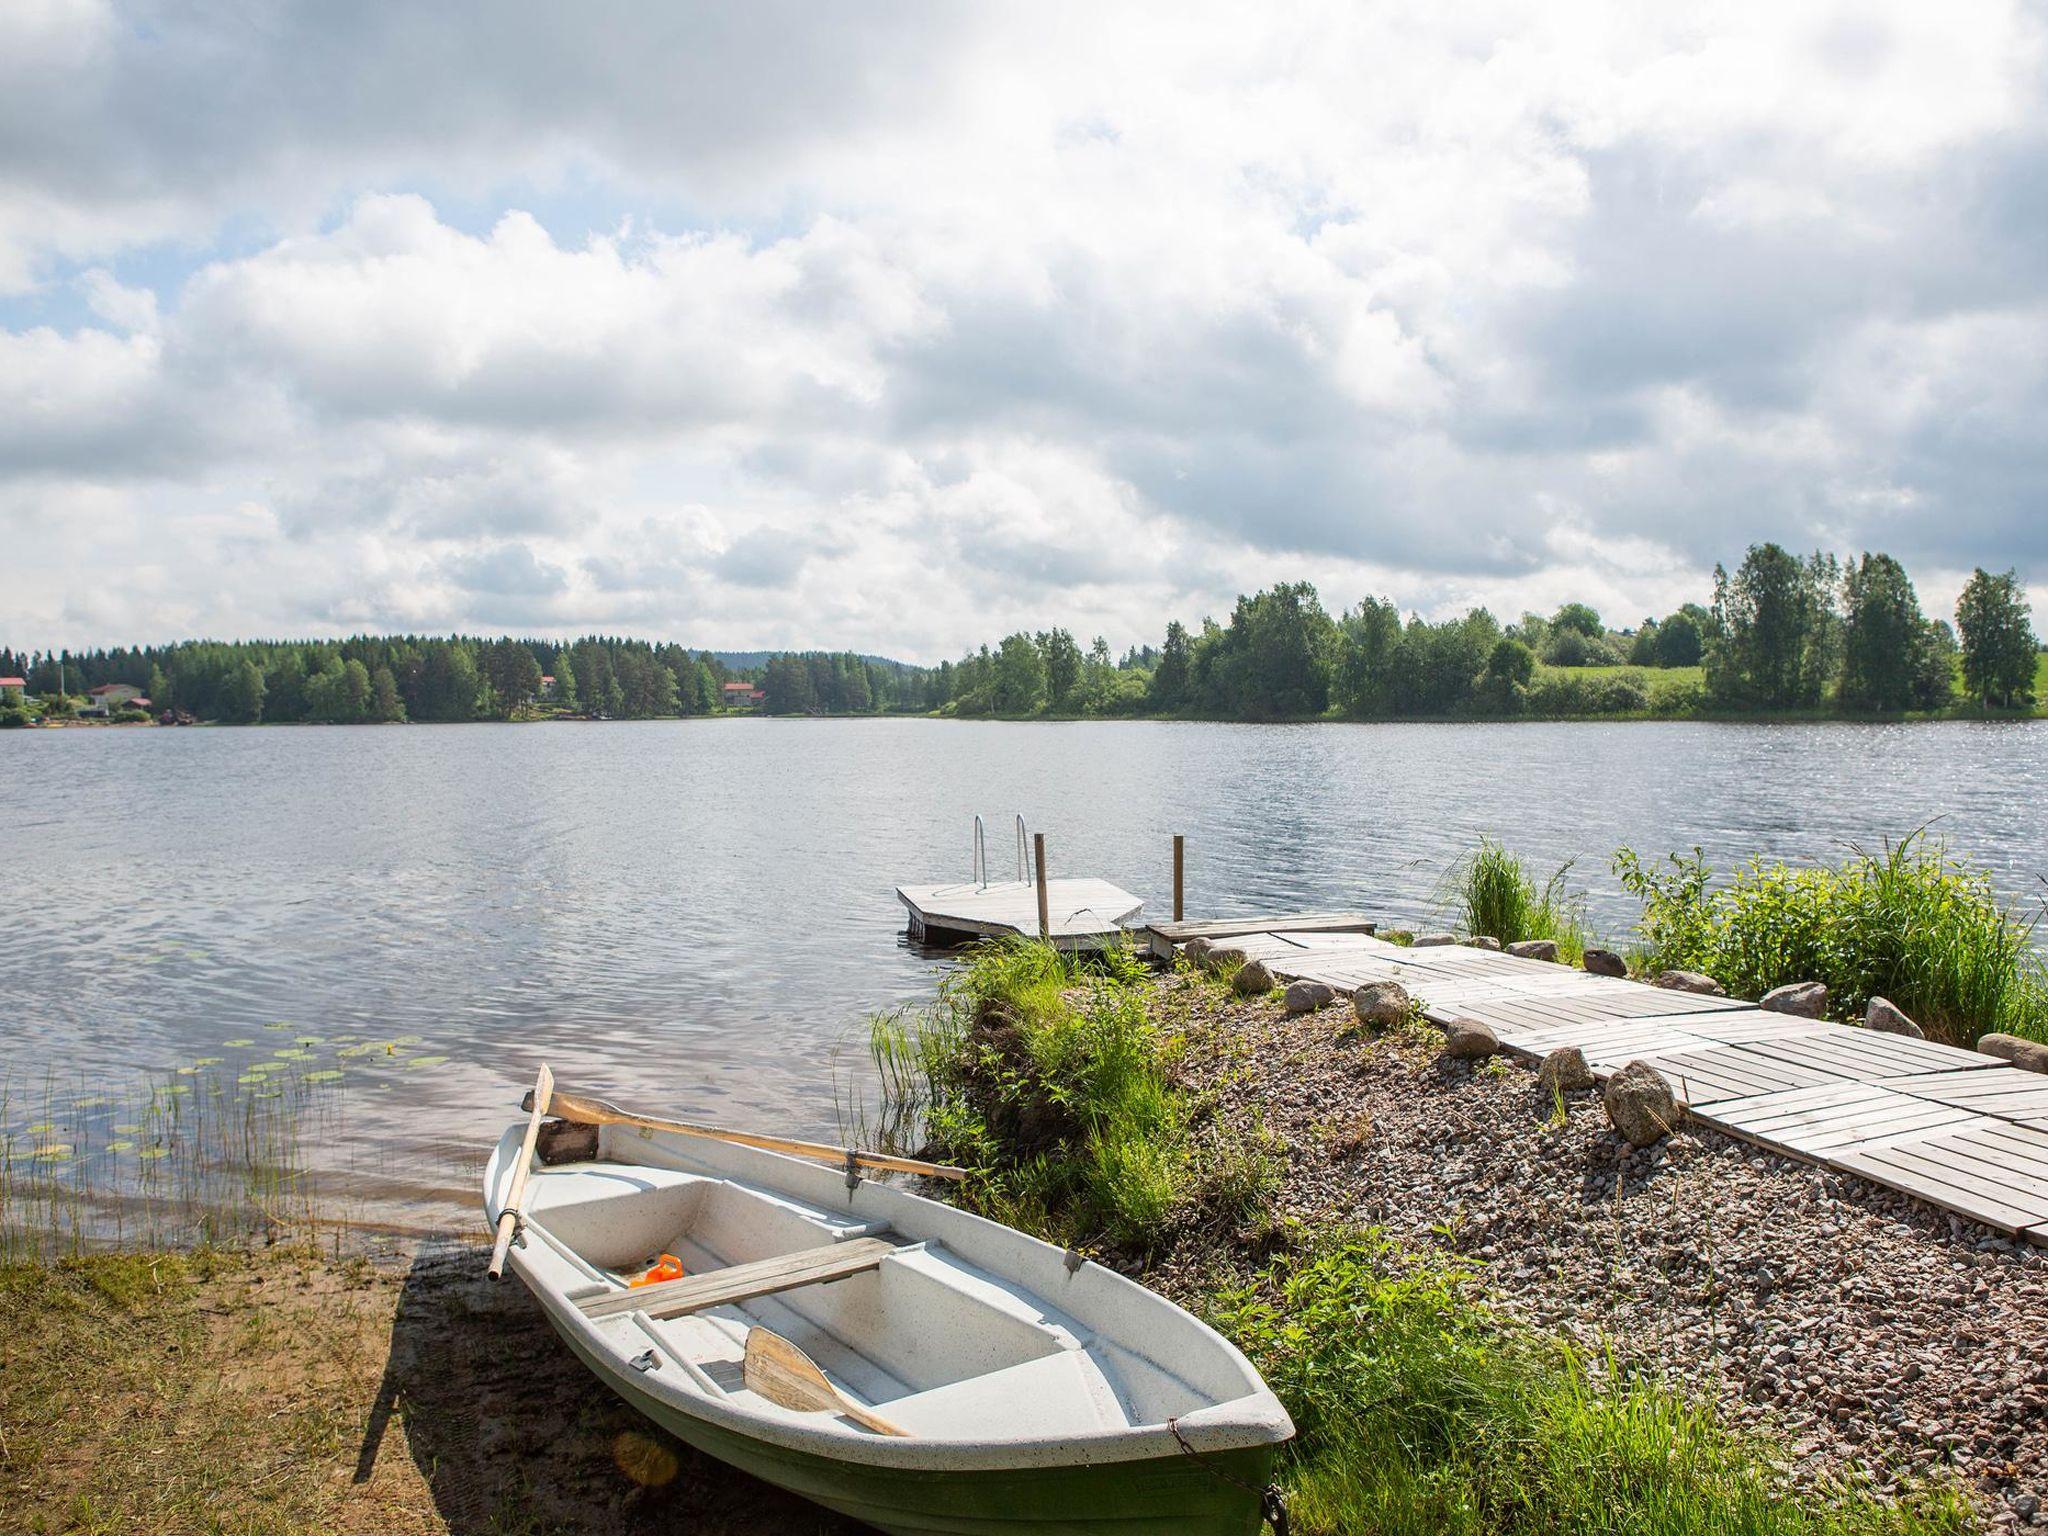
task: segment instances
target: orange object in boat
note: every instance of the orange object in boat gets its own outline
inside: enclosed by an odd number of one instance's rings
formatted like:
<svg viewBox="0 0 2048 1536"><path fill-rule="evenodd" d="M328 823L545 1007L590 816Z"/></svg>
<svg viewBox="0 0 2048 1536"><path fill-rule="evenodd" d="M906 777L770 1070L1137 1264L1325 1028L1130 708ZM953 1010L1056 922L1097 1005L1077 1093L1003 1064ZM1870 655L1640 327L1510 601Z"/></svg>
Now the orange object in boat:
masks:
<svg viewBox="0 0 2048 1536"><path fill-rule="evenodd" d="M685 1272L682 1262L672 1254L663 1253L656 1264L640 1276L629 1282L629 1287L638 1287L682 1278Z"/></svg>

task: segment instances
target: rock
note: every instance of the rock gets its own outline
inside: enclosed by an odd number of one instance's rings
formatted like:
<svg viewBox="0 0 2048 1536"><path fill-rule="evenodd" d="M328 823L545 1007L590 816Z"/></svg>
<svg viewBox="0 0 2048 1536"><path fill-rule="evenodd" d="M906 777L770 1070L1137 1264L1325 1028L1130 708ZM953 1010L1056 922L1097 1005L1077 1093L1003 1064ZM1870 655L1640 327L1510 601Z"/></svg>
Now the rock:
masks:
<svg viewBox="0 0 2048 1536"><path fill-rule="evenodd" d="M1577 1047L1564 1047L1547 1053L1539 1067L1537 1081L1539 1090L1544 1098L1551 1099L1563 1093L1580 1091L1594 1087L1595 1079L1582 1050Z"/></svg>
<svg viewBox="0 0 2048 1536"><path fill-rule="evenodd" d="M1828 988L1820 982L1797 982L1775 988L1765 994L1758 1005L1765 1010L1814 1019L1824 1017L1828 996Z"/></svg>
<svg viewBox="0 0 2048 1536"><path fill-rule="evenodd" d="M1873 997L1868 1004L1863 1025L1872 1030L1924 1039L1926 1033L1916 1022L1890 1001L1882 997Z"/></svg>
<svg viewBox="0 0 2048 1536"><path fill-rule="evenodd" d="M1290 1014L1302 1014L1319 1010L1333 1001L1335 996L1334 989L1322 982L1298 979L1287 986L1283 999L1285 1011Z"/></svg>
<svg viewBox="0 0 2048 1536"><path fill-rule="evenodd" d="M1190 963L1198 966L1202 964L1206 955L1214 946L1213 941L1206 937L1198 936L1189 940L1181 946L1181 952Z"/></svg>
<svg viewBox="0 0 2048 1536"><path fill-rule="evenodd" d="M1275 986L1275 978L1265 962L1253 959L1237 970L1232 980L1232 988L1238 995L1247 997L1263 995Z"/></svg>
<svg viewBox="0 0 2048 1536"><path fill-rule="evenodd" d="M1558 958L1558 945L1554 940L1536 939L1516 942L1506 946L1506 954L1517 957L1554 963Z"/></svg>
<svg viewBox="0 0 2048 1536"><path fill-rule="evenodd" d="M1995 1032L1986 1034L1977 1041L1977 1050L1985 1054L1999 1057L2024 1070L2048 1074L2048 1045L2009 1034Z"/></svg>
<svg viewBox="0 0 2048 1536"><path fill-rule="evenodd" d="M1363 984L1352 993L1354 1011L1360 1023L1376 1027L1385 1027L1400 1023L1408 1017L1413 1005L1412 997L1398 981L1380 981Z"/></svg>
<svg viewBox="0 0 2048 1536"><path fill-rule="evenodd" d="M1236 966L1242 966L1249 962L1249 956L1243 948L1213 945L1204 952L1200 962L1205 970L1216 974Z"/></svg>
<svg viewBox="0 0 2048 1536"><path fill-rule="evenodd" d="M1459 942L1455 934L1447 932L1418 933L1411 942L1411 947L1437 947L1454 945Z"/></svg>
<svg viewBox="0 0 2048 1536"><path fill-rule="evenodd" d="M1496 1054L1500 1049L1500 1042L1490 1027L1479 1021L1466 1018L1453 1018L1444 1026L1445 1040L1443 1055L1455 1060L1477 1060Z"/></svg>
<svg viewBox="0 0 2048 1536"><path fill-rule="evenodd" d="M1726 989L1715 979L1702 973L1671 968L1662 972L1653 979L1652 985L1666 989L1715 996L1726 996Z"/></svg>
<svg viewBox="0 0 2048 1536"><path fill-rule="evenodd" d="M1610 1077L1603 1092L1603 1103L1613 1128L1635 1148L1649 1147L1683 1123L1684 1113L1665 1078L1646 1062L1632 1061Z"/></svg>
<svg viewBox="0 0 2048 1536"><path fill-rule="evenodd" d="M548 1166L564 1163L594 1161L598 1156L599 1128L596 1124L582 1124L561 1119L543 1121L536 1139L536 1153L541 1163Z"/></svg>
<svg viewBox="0 0 2048 1536"><path fill-rule="evenodd" d="M1477 935L1469 938L1466 942L1469 947L1495 952L1501 951L1503 947L1500 940L1491 936Z"/></svg>
<svg viewBox="0 0 2048 1536"><path fill-rule="evenodd" d="M1585 971L1592 974L1625 978L1628 974L1627 965L1620 955L1610 950L1589 947L1584 951L1582 964Z"/></svg>

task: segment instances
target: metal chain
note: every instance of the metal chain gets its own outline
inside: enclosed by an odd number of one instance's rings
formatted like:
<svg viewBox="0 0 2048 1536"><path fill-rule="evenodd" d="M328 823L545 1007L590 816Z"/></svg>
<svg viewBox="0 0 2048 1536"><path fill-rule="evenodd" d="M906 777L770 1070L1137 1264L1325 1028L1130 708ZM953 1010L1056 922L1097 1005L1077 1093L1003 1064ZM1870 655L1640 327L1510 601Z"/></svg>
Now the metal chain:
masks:
<svg viewBox="0 0 2048 1536"><path fill-rule="evenodd" d="M1212 1459L1197 1451L1180 1431L1177 1416L1168 1418L1167 1425L1181 1451L1195 1461L1213 1476L1259 1498L1262 1518L1271 1528L1275 1536L1289 1536L1288 1516L1283 1497L1277 1485L1269 1484L1261 1488L1250 1484L1219 1467Z"/></svg>

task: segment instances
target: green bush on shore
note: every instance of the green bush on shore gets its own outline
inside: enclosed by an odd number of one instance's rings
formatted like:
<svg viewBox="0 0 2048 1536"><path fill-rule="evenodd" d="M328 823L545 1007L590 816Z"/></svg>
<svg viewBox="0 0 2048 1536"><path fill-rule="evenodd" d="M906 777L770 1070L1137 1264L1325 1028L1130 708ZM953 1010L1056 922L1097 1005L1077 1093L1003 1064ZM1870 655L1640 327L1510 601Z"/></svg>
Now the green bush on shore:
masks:
<svg viewBox="0 0 2048 1536"><path fill-rule="evenodd" d="M1273 1262L1249 1284L1221 1292L1209 1306L1211 1321L1243 1348L1288 1407L1298 1427L1284 1467L1293 1526L1302 1533L1594 1533L1598 1536L1864 1536L1927 1536L1970 1529L1968 1511L1951 1491L1930 1489L1899 1505L1850 1490L1795 1496L1776 1474L1770 1447L1731 1430L1708 1408L1651 1379L1620 1374L1612 1360L1589 1360L1568 1345L1493 1319L1456 1262L1404 1254L1374 1230L1327 1233Z"/></svg>
<svg viewBox="0 0 2048 1536"><path fill-rule="evenodd" d="M1615 869L1625 887L1643 903L1640 960L1645 969L1684 968L1713 975L1738 996L1754 998L1788 982L1818 980L1829 987L1831 1012L1843 1019L1859 1019L1872 996L1884 996L1911 1015L1932 1036L1967 1046L1994 1029L2048 1039L2048 977L2030 943L2034 925L2000 902L1986 874L1955 859L1921 829L1875 853L1855 847L1839 866L1799 869L1753 860L1718 890L1699 848L1656 867L1625 846L1615 854Z"/></svg>

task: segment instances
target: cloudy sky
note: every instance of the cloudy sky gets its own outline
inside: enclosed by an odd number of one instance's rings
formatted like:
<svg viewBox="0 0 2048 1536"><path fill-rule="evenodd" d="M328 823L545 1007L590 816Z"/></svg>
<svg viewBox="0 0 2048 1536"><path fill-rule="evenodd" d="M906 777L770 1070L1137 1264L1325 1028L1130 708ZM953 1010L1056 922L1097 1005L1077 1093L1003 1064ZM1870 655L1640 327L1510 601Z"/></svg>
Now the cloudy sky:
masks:
<svg viewBox="0 0 2048 1536"><path fill-rule="evenodd" d="M2048 598L2048 26L2035 3L1495 4L1239 4L675 3L10 0L0 11L0 642L23 646L398 629L632 633L718 646L845 645L929 661L1008 628L1059 623L1124 646L1276 578L1310 577L1334 608L1376 592L1432 614L1483 601L1505 615L1586 596L1618 623L1707 594L1707 571L1755 539L1897 553L1941 608L1972 565L2019 566Z"/></svg>

